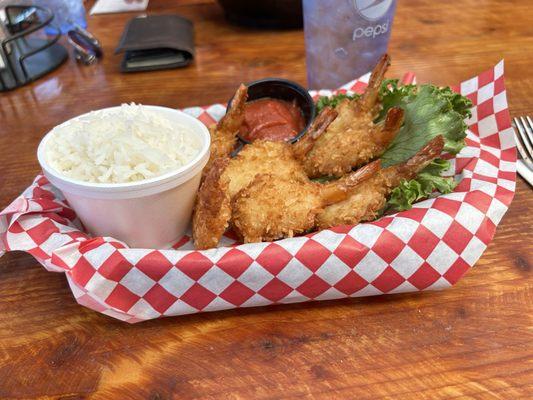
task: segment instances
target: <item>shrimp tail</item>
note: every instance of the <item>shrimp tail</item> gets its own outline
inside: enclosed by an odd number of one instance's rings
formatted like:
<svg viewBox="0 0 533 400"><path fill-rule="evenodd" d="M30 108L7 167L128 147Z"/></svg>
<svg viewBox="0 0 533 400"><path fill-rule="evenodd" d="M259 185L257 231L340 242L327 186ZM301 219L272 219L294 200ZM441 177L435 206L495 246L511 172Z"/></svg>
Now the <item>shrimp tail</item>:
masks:
<svg viewBox="0 0 533 400"><path fill-rule="evenodd" d="M228 135L235 136L239 130L243 122L244 118L244 114L245 104L247 100L248 94L248 90L247 85L241 84L237 90L231 102L230 108L228 110L226 114L220 121L217 127L218 130L223 131L224 134Z"/></svg>
<svg viewBox="0 0 533 400"><path fill-rule="evenodd" d="M303 160L313 147L318 137L324 133L329 126L336 118L338 114L332 107L325 107L315 119L304 136L297 142L293 146L293 154L297 160Z"/></svg>
<svg viewBox="0 0 533 400"><path fill-rule="evenodd" d="M444 139L442 135L439 135L434 138L423 147L413 156L404 163L385 168L384 173L389 183L389 186L394 187L398 185L403 178L407 180L415 178L419 172L423 169L442 153L444 146Z"/></svg>
<svg viewBox="0 0 533 400"><path fill-rule="evenodd" d="M210 129L211 142L210 151L210 157L204 171L208 171L215 159L225 157L229 157L235 147L237 140L237 134L244 121L245 106L248 94L246 85L241 84L235 94L230 106L225 115L218 123L218 124Z"/></svg>
<svg viewBox="0 0 533 400"><path fill-rule="evenodd" d="M399 132L404 120L404 110L399 107L392 107L387 113L385 121L378 129L374 136L373 135L373 140L384 150L390 145Z"/></svg>
<svg viewBox="0 0 533 400"><path fill-rule="evenodd" d="M380 88L382 83L384 79L384 76L391 62L389 54L384 54L380 59L378 63L372 72L367 89L362 96L358 104L361 110L366 111L371 111L375 106L377 102Z"/></svg>
<svg viewBox="0 0 533 400"><path fill-rule="evenodd" d="M376 160L349 174L338 180L323 185L322 190L322 197L325 206L340 202L348 198L351 192L360 184L378 173L381 169L381 164L380 160Z"/></svg>

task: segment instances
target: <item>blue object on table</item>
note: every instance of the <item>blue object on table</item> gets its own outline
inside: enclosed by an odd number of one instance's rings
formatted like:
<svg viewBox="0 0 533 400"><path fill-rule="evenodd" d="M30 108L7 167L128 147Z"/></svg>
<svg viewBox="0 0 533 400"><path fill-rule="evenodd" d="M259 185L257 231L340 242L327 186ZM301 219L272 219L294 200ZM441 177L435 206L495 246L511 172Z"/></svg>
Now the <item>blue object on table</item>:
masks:
<svg viewBox="0 0 533 400"><path fill-rule="evenodd" d="M65 34L76 26L79 26L83 28L87 27L86 15L83 0L41 0L36 3L42 6L48 8L53 12L54 16L52 23L53 26L47 26L45 30L46 34L54 34L58 32L53 27L60 29L61 33Z"/></svg>

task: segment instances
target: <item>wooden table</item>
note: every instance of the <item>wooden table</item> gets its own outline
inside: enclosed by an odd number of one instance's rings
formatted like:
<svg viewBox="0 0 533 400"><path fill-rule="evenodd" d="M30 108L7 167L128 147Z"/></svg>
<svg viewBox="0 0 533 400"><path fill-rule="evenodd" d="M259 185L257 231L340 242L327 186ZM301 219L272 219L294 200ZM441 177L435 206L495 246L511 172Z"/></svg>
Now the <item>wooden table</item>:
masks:
<svg viewBox="0 0 533 400"><path fill-rule="evenodd" d="M213 313L165 319L130 326L77 305L62 274L48 273L26 254L8 254L0 260L0 399L55 398L78 399L301 398L375 399L526 398L533 393L532 282L531 278L533 206L532 188L518 178L516 196L495 237L477 265L452 290ZM303 32L250 31L226 24L220 8L210 2L150 1L150 12L177 12L195 21L197 56L194 65L185 69L125 75L118 71L120 57L112 54L129 14L89 17L90 30L102 41L107 55L101 64L83 68L71 60L55 72L27 87L0 96L1 209L28 185L39 169L35 154L38 141L53 125L90 110L130 102L178 107L224 102L240 82L268 76L281 76L305 83ZM533 79L531 73L533 50L533 20L529 1L470 0L459 2L412 0L399 2L390 50L394 62L389 75L398 76L407 70L416 72L419 80L451 85L479 73L505 57L508 94L512 115L533 114Z"/></svg>

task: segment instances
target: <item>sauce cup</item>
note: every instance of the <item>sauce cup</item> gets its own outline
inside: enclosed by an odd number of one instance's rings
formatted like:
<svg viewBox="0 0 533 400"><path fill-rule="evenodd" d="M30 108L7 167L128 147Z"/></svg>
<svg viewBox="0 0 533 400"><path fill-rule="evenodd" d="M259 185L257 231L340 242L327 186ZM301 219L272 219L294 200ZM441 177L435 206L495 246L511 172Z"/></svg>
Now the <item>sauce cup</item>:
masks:
<svg viewBox="0 0 533 400"><path fill-rule="evenodd" d="M289 140L290 144L296 142L308 129L315 117L316 107L314 102L307 90L297 83L289 80L278 78L267 78L247 83L248 91L248 101L257 100L263 98L270 98L288 101L289 102L296 101L297 106L301 109L305 124L303 129L295 136ZM244 143L248 144L252 143L238 134L240 140ZM228 109L231 104L232 98L228 103Z"/></svg>
<svg viewBox="0 0 533 400"><path fill-rule="evenodd" d="M53 131L49 132L42 140L38 148L38 160L47 179L56 187L61 190L69 204L76 213L90 234L98 236L110 236L126 243L131 247L154 248L164 248L169 246L185 234L189 226L196 194L199 186L202 170L208 161L210 140L208 129L198 120L182 112L170 108L155 106L142 106L150 111L159 113L169 120L187 126L197 137L200 144L200 151L189 163L177 169L156 177L139 181L124 183L94 183L81 181L64 176L48 164L45 151L47 143ZM116 110L118 106L97 111L104 113ZM68 124L69 120L59 126Z"/></svg>

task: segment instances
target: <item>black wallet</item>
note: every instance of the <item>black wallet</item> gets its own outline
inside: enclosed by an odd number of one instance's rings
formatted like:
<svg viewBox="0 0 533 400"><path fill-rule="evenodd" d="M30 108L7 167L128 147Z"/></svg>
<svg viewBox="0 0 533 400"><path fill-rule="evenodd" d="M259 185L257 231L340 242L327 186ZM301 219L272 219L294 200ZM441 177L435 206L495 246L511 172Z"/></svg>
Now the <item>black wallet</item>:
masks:
<svg viewBox="0 0 533 400"><path fill-rule="evenodd" d="M146 71L182 67L190 64L194 57L194 42L193 25L191 21L178 15L150 15L152 16L136 17L129 21L123 33L115 53L125 52L121 65L121 72Z"/></svg>

